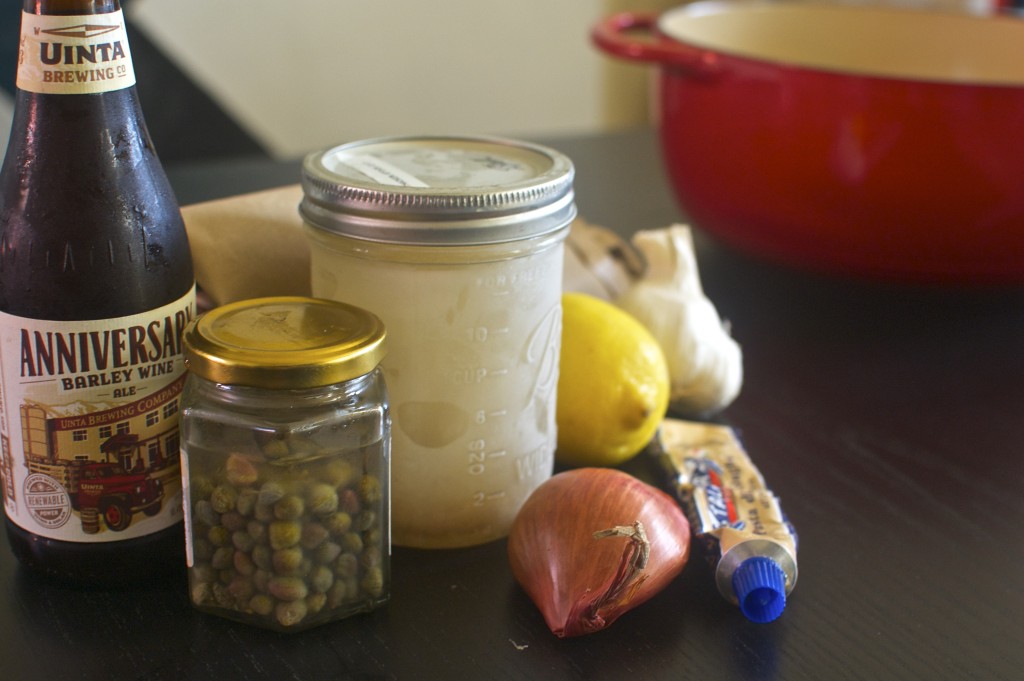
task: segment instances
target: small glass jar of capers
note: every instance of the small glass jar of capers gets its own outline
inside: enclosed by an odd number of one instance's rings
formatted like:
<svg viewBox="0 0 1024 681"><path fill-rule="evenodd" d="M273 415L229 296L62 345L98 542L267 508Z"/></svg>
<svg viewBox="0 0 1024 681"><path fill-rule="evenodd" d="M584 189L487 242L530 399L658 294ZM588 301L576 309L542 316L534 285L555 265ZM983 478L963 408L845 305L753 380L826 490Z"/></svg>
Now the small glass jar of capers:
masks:
<svg viewBox="0 0 1024 681"><path fill-rule="evenodd" d="M198 610L279 631L298 631L373 609L387 602L389 591L389 522L390 420L386 389L378 364L384 353L385 328L380 320L368 311L341 303L303 297L276 297L241 301L213 309L186 327L183 340L188 375L182 396L180 425L187 561L191 601Z"/></svg>

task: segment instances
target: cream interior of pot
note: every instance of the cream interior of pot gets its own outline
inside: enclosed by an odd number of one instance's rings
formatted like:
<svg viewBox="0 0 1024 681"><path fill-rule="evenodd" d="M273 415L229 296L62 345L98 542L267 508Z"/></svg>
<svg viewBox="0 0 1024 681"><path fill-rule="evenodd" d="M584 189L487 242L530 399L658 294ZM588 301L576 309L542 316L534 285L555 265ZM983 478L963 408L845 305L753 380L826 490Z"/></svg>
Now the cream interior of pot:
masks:
<svg viewBox="0 0 1024 681"><path fill-rule="evenodd" d="M781 2L696 2L663 13L657 26L664 35L690 45L728 55L750 58L794 66L864 75L977 84L1024 85L1024 21L1011 18L994 18L952 13L797 1Z"/></svg>

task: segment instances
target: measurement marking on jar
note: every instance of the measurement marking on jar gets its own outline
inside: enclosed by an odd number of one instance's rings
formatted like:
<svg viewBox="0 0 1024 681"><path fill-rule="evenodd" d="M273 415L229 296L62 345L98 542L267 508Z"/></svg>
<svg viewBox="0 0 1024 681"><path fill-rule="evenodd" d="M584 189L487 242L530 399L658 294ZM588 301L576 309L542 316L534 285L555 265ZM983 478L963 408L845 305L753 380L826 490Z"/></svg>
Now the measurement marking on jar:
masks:
<svg viewBox="0 0 1024 681"><path fill-rule="evenodd" d="M486 441L481 438L470 440L467 444L468 463L467 470L468 473L475 476L485 474L487 463L491 460L505 457L508 453L506 449L488 450Z"/></svg>
<svg viewBox="0 0 1024 681"><path fill-rule="evenodd" d="M473 506L481 506L489 502L501 501L506 496L505 492L498 492L486 493L481 491L473 492L472 499Z"/></svg>
<svg viewBox="0 0 1024 681"><path fill-rule="evenodd" d="M510 334L510 327L503 327L493 328L485 326L467 327L465 331L467 338L470 342L477 342L481 343L486 342L493 336L498 336Z"/></svg>
<svg viewBox="0 0 1024 681"><path fill-rule="evenodd" d="M456 369L450 373L450 382L455 385L471 385L480 384L492 378L501 378L510 374L510 370L506 368L468 367L464 368Z"/></svg>
<svg viewBox="0 0 1024 681"><path fill-rule="evenodd" d="M510 295L519 287L534 284L543 280L548 270L543 267L536 267L512 273L500 273L485 277L478 278L476 282L477 287L488 291L493 295L499 295L503 296Z"/></svg>

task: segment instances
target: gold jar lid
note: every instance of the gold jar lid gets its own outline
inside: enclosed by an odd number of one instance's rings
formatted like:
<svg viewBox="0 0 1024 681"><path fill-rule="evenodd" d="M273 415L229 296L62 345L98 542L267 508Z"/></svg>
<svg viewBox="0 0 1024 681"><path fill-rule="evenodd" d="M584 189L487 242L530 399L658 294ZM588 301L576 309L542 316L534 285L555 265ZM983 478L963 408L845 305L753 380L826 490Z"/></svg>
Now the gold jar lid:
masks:
<svg viewBox="0 0 1024 681"><path fill-rule="evenodd" d="M320 387L356 378L372 371L384 356L385 327L377 316L363 309L339 302L303 297L269 297L240 301L219 307L198 318L187 327L183 336L186 366L196 375L217 383L279 389L295 389Z"/></svg>

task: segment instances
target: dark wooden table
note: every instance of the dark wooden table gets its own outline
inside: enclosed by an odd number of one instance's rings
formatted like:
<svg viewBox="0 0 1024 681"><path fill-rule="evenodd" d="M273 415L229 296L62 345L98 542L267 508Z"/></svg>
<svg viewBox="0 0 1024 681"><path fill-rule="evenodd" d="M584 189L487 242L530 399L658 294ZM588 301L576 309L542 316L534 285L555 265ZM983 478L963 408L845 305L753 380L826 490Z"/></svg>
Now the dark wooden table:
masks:
<svg viewBox="0 0 1024 681"><path fill-rule="evenodd" d="M504 541L458 551L394 550L392 600L385 609L297 635L276 635L191 611L183 582L138 589L87 591L39 581L19 568L7 550L0 550L0 675L5 679L210 679L688 679L710 681L721 679L1022 679L1024 670L1024 287L996 290L915 287L836 279L792 271L751 259L700 237L697 250L706 289L744 347L746 378L742 395L721 417L742 431L750 452L800 532L800 581L782 618L768 625L752 624L716 594L707 567L695 559L669 588L601 633L568 641L555 638L508 571ZM624 233L683 219L664 184L654 135L640 131L592 138L545 140L576 160L579 209L587 219ZM298 165L252 160L170 170L182 203L296 182ZM660 480L652 462L640 458L627 468L644 478Z"/></svg>

